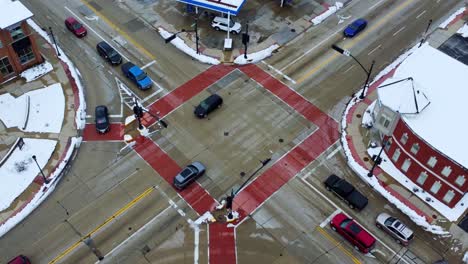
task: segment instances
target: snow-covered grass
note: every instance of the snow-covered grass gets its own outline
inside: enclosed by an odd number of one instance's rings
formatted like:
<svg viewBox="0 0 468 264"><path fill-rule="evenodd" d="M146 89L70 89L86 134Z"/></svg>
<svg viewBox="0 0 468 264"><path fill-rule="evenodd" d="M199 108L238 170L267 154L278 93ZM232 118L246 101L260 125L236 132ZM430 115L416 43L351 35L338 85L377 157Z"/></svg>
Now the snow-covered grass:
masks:
<svg viewBox="0 0 468 264"><path fill-rule="evenodd" d="M456 17L464 12L466 8L464 7L463 7L459 9L449 17L443 22L439 25L439 28L445 29Z"/></svg>
<svg viewBox="0 0 468 264"><path fill-rule="evenodd" d="M251 63L255 63L264 59L270 56L271 56L272 52L278 48L279 48L279 44L273 44L272 46L268 47L269 48L254 53L248 54L247 55L247 59L245 59L243 54L237 57L234 61L235 64L239 64L242 65Z"/></svg>
<svg viewBox="0 0 468 264"><path fill-rule="evenodd" d="M47 163L53 152L57 143L55 140L41 139L34 139L24 138L24 144L21 150L18 146L0 168L0 180L3 184L0 184L0 211L1 211L9 207L14 200L26 189L40 172L32 157L34 155L36 156L39 166L44 167Z"/></svg>
<svg viewBox="0 0 468 264"><path fill-rule="evenodd" d="M81 82L81 80L78 75L77 70L72 62L59 46L58 47L61 55L60 58L63 62L67 64L71 73L71 74L75 81L78 88L78 94L80 103L75 116L75 122L78 129L83 129L85 125L86 111L86 104L84 94L84 87ZM35 23L32 19L28 19L27 22L31 28L32 28L48 42L53 46L51 40L48 35L46 31L42 30L40 26Z"/></svg>
<svg viewBox="0 0 468 264"><path fill-rule="evenodd" d="M54 190L60 179L59 177L62 171L68 163L73 153L74 148L79 146L81 142L81 137L77 138L73 137L71 140L70 146L67 151L65 155L63 160L59 163L54 172L51 173L48 178L50 181L49 185L43 184L39 191L35 195L29 203L20 211L17 214L10 218L0 226L0 237L1 237L19 223L25 218L49 196ZM45 164L46 162L41 162L45 158L36 153L33 154L37 156L38 164ZM37 165L33 164L38 173ZM4 176L0 173L0 177Z"/></svg>
<svg viewBox="0 0 468 264"><path fill-rule="evenodd" d="M35 66L22 72L20 76L26 79L26 82L30 82L39 78L43 76L53 70L53 68L51 64L47 61L43 63Z"/></svg>
<svg viewBox="0 0 468 264"><path fill-rule="evenodd" d="M346 118L350 110L353 106L361 101L358 96L359 92L357 92L355 97L352 98L348 104L343 114L341 124L342 129L341 140L344 152L347 158L347 162L350 167L361 179L369 184L373 189L379 193L391 203L410 218L412 221L426 230L432 233L440 235L447 235L449 233L439 226L428 223L424 216L419 215L405 204L396 198L381 185L376 177L367 177L368 170L362 166L356 161L354 159L346 138L347 119ZM388 66L375 77L374 82L395 68L404 60L413 53L416 48L417 50L417 45L400 56L392 63Z"/></svg>
<svg viewBox="0 0 468 264"><path fill-rule="evenodd" d="M216 65L220 63L220 61L212 57L202 54L197 54L195 50L191 48L180 38L176 36L177 37L170 42L170 43L188 55L204 63L206 63ZM161 36L165 39L166 39L173 35L173 34L160 27L159 26L158 30Z"/></svg>
<svg viewBox="0 0 468 264"><path fill-rule="evenodd" d="M24 94L17 98L15 98L9 94L4 94L0 96L0 118L7 128L16 127L27 132L52 133L59 133L63 122L65 107L65 99L60 82L42 89L34 90ZM13 111L10 109L16 109ZM26 121L26 127L24 127Z"/></svg>
<svg viewBox="0 0 468 264"><path fill-rule="evenodd" d="M343 7L343 3L339 2L336 2L335 5L331 6L330 6L328 10L312 19L311 22L312 22L314 26L319 24L327 18L335 13L340 9Z"/></svg>

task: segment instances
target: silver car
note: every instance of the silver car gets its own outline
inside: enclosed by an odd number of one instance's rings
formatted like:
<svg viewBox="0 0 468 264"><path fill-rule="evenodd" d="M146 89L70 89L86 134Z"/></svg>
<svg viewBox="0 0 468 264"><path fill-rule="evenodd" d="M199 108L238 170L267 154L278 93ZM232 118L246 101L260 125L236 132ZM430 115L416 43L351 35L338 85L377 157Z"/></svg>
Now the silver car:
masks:
<svg viewBox="0 0 468 264"><path fill-rule="evenodd" d="M395 238L396 242L405 246L407 246L414 236L414 232L399 220L393 217L386 213L380 213L376 219L376 223L377 227L384 230L388 233Z"/></svg>
<svg viewBox="0 0 468 264"><path fill-rule="evenodd" d="M205 166L201 163L197 161L196 161L186 167L178 174L174 177L173 183L176 188L180 190L184 189L187 186L192 182L196 180L199 176L203 175L205 171Z"/></svg>

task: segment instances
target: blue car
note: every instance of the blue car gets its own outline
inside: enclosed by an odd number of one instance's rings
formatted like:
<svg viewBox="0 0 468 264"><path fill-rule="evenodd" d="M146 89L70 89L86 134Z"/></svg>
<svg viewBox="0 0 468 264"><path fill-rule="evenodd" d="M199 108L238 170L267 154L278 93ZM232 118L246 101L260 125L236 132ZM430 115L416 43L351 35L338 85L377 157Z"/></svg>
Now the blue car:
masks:
<svg viewBox="0 0 468 264"><path fill-rule="evenodd" d="M130 62L126 62L128 63L123 64L121 68L125 76L135 83L138 87L138 88L142 90L146 90L150 89L152 85L152 81L143 70L134 64Z"/></svg>
<svg viewBox="0 0 468 264"><path fill-rule="evenodd" d="M345 28L344 32L344 36L346 37L350 37L351 38L355 36L364 29L367 25L367 21L364 19L361 18L356 20Z"/></svg>

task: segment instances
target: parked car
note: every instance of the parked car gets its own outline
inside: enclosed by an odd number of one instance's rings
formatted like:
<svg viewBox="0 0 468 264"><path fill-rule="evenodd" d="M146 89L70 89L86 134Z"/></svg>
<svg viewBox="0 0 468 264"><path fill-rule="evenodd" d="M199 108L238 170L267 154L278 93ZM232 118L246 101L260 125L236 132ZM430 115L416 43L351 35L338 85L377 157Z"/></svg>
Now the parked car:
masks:
<svg viewBox="0 0 468 264"><path fill-rule="evenodd" d="M108 110L106 106L102 105L98 106L96 106L95 111L95 118L96 128L97 132L103 134L109 131L110 127L110 124L108 114Z"/></svg>
<svg viewBox="0 0 468 264"><path fill-rule="evenodd" d="M330 175L324 183L327 190L331 191L347 203L351 209L357 208L355 209L362 210L368 203L368 199L358 191L349 183L346 180L342 179L335 175Z"/></svg>
<svg viewBox="0 0 468 264"><path fill-rule="evenodd" d="M20 255L16 257L9 261L8 264L31 264L30 260L25 256L24 255Z"/></svg>
<svg viewBox="0 0 468 264"><path fill-rule="evenodd" d="M125 63L121 66L123 74L137 85L138 88L142 90L147 90L151 88L152 86L152 81L142 69L134 64L130 62L126 62L128 63Z"/></svg>
<svg viewBox="0 0 468 264"><path fill-rule="evenodd" d="M204 174L206 169L204 165L201 163L197 161L196 161L184 168L179 174L174 177L173 183L176 188L180 190L184 189L187 186L194 181L199 177Z"/></svg>
<svg viewBox="0 0 468 264"><path fill-rule="evenodd" d="M194 113L198 118L205 118L208 114L216 109L221 107L223 103L223 99L218 95L216 94L212 94L201 102L200 103L200 104L195 108Z"/></svg>
<svg viewBox="0 0 468 264"><path fill-rule="evenodd" d="M74 18L72 17L68 17L65 21L65 25L68 30L72 32L75 36L80 38L85 36L87 35L87 31L85 27Z"/></svg>
<svg viewBox="0 0 468 264"><path fill-rule="evenodd" d="M376 239L359 225L352 219L343 213L340 213L334 216L330 222L331 229L337 232L342 236L352 243L355 248L363 253L369 253L373 249L375 245Z"/></svg>
<svg viewBox="0 0 468 264"><path fill-rule="evenodd" d="M365 29L367 25L367 21L364 19L361 18L356 20L346 27L344 31L344 35L345 37L349 37L351 38L355 36L360 32Z"/></svg>
<svg viewBox="0 0 468 264"><path fill-rule="evenodd" d="M216 31L222 30L227 32L229 29L230 33L236 34L239 34L241 31L241 24L237 22L235 22L231 17L228 24L228 18L218 17L218 16L214 18L211 24L211 25ZM229 24L229 28L228 26Z"/></svg>
<svg viewBox="0 0 468 264"><path fill-rule="evenodd" d="M377 216L376 221L376 226L381 229L382 229L391 235L395 239L397 243L407 246L414 236L414 232L404 224L400 220L393 217L386 213L382 213Z"/></svg>
<svg viewBox="0 0 468 264"><path fill-rule="evenodd" d="M107 42L103 41L97 44L96 47L98 54L105 59L110 63L113 65L118 65L122 63L122 56L112 47L107 43Z"/></svg>

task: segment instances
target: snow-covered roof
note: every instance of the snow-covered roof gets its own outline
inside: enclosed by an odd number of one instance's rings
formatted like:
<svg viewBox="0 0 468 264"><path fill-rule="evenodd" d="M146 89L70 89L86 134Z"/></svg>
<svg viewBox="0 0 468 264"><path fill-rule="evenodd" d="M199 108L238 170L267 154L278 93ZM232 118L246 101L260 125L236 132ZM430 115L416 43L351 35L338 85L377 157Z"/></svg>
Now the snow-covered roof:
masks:
<svg viewBox="0 0 468 264"><path fill-rule="evenodd" d="M196 6L215 11L226 13L228 13L228 12L232 15L237 15L241 7L242 7L246 0L176 0L176 1L191 5Z"/></svg>
<svg viewBox="0 0 468 264"><path fill-rule="evenodd" d="M424 94L430 102L424 110L420 109L420 114L402 114L403 120L417 135L435 148L463 166L468 168L468 162L466 134L468 127L466 120L468 91L466 87L466 76L468 76L468 66L432 47L427 43L417 49L397 68L393 77L393 81L409 77L413 78L415 85L415 90L421 92L416 96L420 103L424 103ZM389 102L389 107L402 113L411 113L411 107L415 105L412 87L407 87L412 82L401 82L378 90L379 99L382 103Z"/></svg>
<svg viewBox="0 0 468 264"><path fill-rule="evenodd" d="M382 103L393 110L403 114L407 114L411 113L415 114L420 112L428 106L430 102L426 96L424 92L424 88L415 80L413 78L404 80L399 80L393 77L384 81L378 90L379 98ZM398 94L398 96L393 96L394 94Z"/></svg>
<svg viewBox="0 0 468 264"><path fill-rule="evenodd" d="M20 1L16 0L0 0L0 29L4 29L19 22L27 19L33 16L33 13L23 5Z"/></svg>

